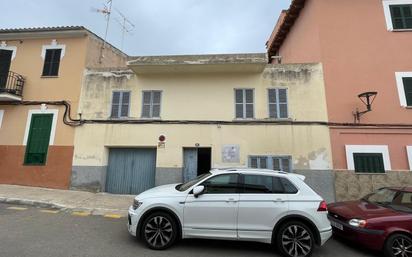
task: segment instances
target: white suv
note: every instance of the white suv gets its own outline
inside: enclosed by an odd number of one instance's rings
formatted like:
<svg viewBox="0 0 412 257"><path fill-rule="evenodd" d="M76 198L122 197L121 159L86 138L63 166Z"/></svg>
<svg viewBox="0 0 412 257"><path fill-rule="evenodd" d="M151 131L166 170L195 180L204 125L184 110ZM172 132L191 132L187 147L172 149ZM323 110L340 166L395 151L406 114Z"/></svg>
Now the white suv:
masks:
<svg viewBox="0 0 412 257"><path fill-rule="evenodd" d="M299 257L310 256L315 245L322 245L332 236L332 230L328 220L326 202L309 187L304 182L304 176L267 170L236 169L213 170L187 183L161 186L145 191L136 197L133 204L129 209L128 222L128 229L131 234L139 237L152 249L160 250L168 248L177 240L183 238L199 238L252 241L275 244L284 256Z"/></svg>

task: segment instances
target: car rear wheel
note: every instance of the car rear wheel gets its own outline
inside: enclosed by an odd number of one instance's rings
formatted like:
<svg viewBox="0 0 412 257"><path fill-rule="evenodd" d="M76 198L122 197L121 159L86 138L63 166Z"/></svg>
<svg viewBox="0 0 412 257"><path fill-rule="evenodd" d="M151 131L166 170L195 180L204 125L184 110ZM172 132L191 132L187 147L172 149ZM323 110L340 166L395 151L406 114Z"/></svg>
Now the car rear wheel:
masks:
<svg viewBox="0 0 412 257"><path fill-rule="evenodd" d="M313 251L314 247L314 237L312 232L308 226L301 222L296 221L292 221L286 223L281 226L277 233L276 238L277 247L283 256L290 257L307 257L311 255Z"/></svg>
<svg viewBox="0 0 412 257"><path fill-rule="evenodd" d="M390 236L386 242L384 252L385 250L385 255L388 257L412 257L412 239L409 237L405 235L401 234L395 234L391 236Z"/></svg>
<svg viewBox="0 0 412 257"><path fill-rule="evenodd" d="M156 250L163 250L168 248L173 245L176 240L177 236L177 225L175 221L169 214L162 212L157 212L148 216L144 221L142 225L141 233L141 237L149 248Z"/></svg>

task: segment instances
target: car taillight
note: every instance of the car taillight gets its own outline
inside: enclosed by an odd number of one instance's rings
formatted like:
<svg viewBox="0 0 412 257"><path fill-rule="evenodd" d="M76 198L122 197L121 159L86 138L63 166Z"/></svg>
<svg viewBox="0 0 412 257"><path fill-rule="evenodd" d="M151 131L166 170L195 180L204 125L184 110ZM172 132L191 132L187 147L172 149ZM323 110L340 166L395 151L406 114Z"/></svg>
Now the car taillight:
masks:
<svg viewBox="0 0 412 257"><path fill-rule="evenodd" d="M317 211L320 212L327 212L327 205L326 201L322 200L324 201L320 202L319 206Z"/></svg>

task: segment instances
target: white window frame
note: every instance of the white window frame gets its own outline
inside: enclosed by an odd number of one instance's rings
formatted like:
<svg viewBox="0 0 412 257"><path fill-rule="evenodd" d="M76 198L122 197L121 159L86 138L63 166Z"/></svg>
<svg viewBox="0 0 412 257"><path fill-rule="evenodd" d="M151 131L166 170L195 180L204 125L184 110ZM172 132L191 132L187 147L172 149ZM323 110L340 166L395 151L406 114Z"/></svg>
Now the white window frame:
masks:
<svg viewBox="0 0 412 257"><path fill-rule="evenodd" d="M411 170L412 172L412 146L406 146L408 159L409 165L409 170Z"/></svg>
<svg viewBox="0 0 412 257"><path fill-rule="evenodd" d="M390 171L391 169L391 164L389 152L389 149L387 145L345 145L346 153L347 165L347 169L350 170L354 171L355 169L354 159L353 154L356 153L381 153L383 157L383 159L385 171ZM364 173L358 173L361 174L366 174Z"/></svg>
<svg viewBox="0 0 412 257"><path fill-rule="evenodd" d="M256 108L255 89L253 88L234 88L234 116L236 120L254 120L256 116ZM251 118L247 118L246 115L246 93L245 95L246 90L252 90L253 96L253 117ZM243 101L244 99L243 106L243 118L238 118L236 112L236 104L237 106L236 97L236 91L238 90L243 90L244 94L243 95Z"/></svg>
<svg viewBox="0 0 412 257"><path fill-rule="evenodd" d="M247 167L251 167L251 159L254 158L266 158L266 168L264 169L273 169L273 160L274 158L283 159L289 159L289 173L293 172L293 159L292 155L249 155L248 158L248 162ZM259 162L258 165L259 166L260 166ZM259 169L261 168L259 167L258 167Z"/></svg>
<svg viewBox="0 0 412 257"><path fill-rule="evenodd" d="M289 119L289 92L288 88L285 88L277 87L275 88L269 88L267 89L268 109L268 118L273 119L281 119L279 120L285 119ZM286 100L287 110L286 117L279 117L280 115L280 109L279 94L279 90L286 90ZM270 105L275 103L271 103L270 100L269 90L275 90L276 92L276 96L277 100L276 104L277 114L278 117L274 118L270 117Z"/></svg>
<svg viewBox="0 0 412 257"><path fill-rule="evenodd" d="M113 90L111 96L110 106L109 111L109 118L112 119L116 120L117 119L126 119L130 118L131 115L130 110L131 112L132 92L129 90ZM123 93L129 93L129 98L128 111L128 115L123 117L120 116L112 117L113 99L113 96L115 92L119 92L121 94L121 98L119 98L123 101ZM119 107L118 114L120 113L121 115L121 107L123 104L123 102L120 104L119 102Z"/></svg>
<svg viewBox="0 0 412 257"><path fill-rule="evenodd" d="M44 45L42 46L41 57L43 61L45 60L46 52L46 50L58 49L62 49L61 50L60 60L62 60L65 55L66 47L66 45L65 44L61 44L59 45L55 39L53 39L50 45Z"/></svg>
<svg viewBox="0 0 412 257"><path fill-rule="evenodd" d="M0 129L2 126L2 122L4 115L4 110L0 110Z"/></svg>
<svg viewBox="0 0 412 257"><path fill-rule="evenodd" d="M161 119L162 103L162 99L163 91L161 90L142 90L142 102L141 109L142 107L141 114L141 119ZM153 114L153 98L154 92L160 92L160 96L159 111L159 115L158 117L154 117ZM149 116L151 117L144 117L143 115L144 105L144 94L146 93L150 93L151 99L151 101L149 107Z"/></svg>
<svg viewBox="0 0 412 257"><path fill-rule="evenodd" d="M400 105L403 107L412 107L412 106L408 106L407 104L404 86L403 79L408 77L412 78L412 72L396 72L395 74L396 78L396 82L400 101Z"/></svg>
<svg viewBox="0 0 412 257"><path fill-rule="evenodd" d="M28 137L33 114L53 114L53 117L51 131L50 136L49 145L54 145L57 124L58 114L58 109L49 109L43 110L39 109L35 109L33 110L29 110L27 118L25 132L23 141L23 145L27 145Z"/></svg>
<svg viewBox="0 0 412 257"><path fill-rule="evenodd" d="M388 31L412 31L412 29L394 29L393 26L392 18L390 10L390 6L393 5L399 5L408 4L412 4L412 0L385 0L382 2L383 4L384 13Z"/></svg>
<svg viewBox="0 0 412 257"><path fill-rule="evenodd" d="M6 42L7 41L2 41L0 44L0 50L5 50L12 51L12 55L11 60L12 61L14 60L16 56L17 48L16 46L8 46Z"/></svg>

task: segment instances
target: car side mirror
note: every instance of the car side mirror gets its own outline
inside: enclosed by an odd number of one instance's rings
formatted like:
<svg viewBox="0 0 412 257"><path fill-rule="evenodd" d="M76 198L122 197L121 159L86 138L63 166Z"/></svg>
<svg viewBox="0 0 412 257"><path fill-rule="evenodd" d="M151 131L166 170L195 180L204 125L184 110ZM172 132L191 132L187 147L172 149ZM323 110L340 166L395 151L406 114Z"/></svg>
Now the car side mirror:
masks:
<svg viewBox="0 0 412 257"><path fill-rule="evenodd" d="M196 198L202 194L204 193L205 187L202 185L198 185L200 186L196 186L193 190L193 194L195 198Z"/></svg>

